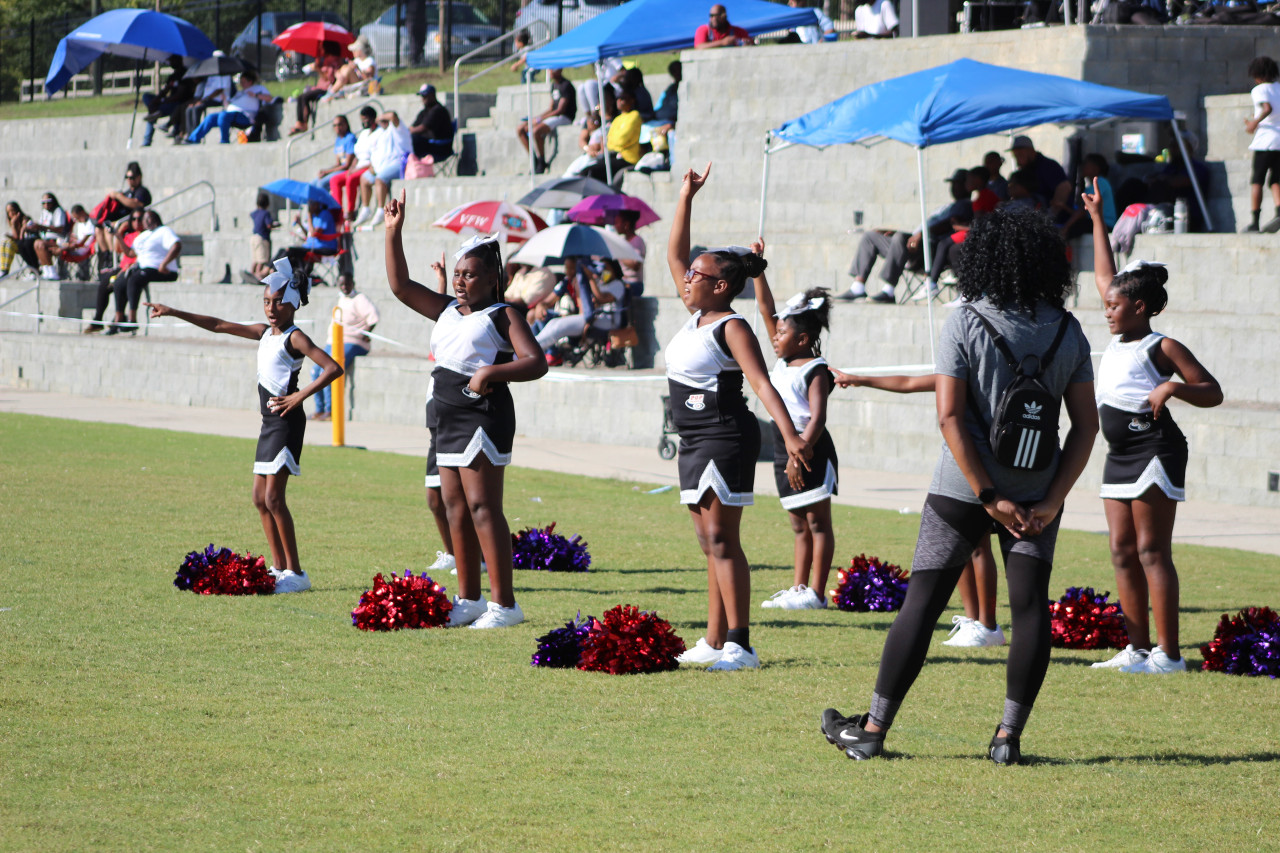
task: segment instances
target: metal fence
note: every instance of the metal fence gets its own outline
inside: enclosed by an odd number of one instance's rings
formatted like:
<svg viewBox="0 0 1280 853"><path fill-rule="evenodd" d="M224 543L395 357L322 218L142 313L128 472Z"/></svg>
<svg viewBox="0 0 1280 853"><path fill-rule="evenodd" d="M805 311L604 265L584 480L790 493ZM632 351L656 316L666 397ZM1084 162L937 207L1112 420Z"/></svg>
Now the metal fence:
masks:
<svg viewBox="0 0 1280 853"><path fill-rule="evenodd" d="M450 15L444 37L438 37L439 6L432 0L425 2L426 50L420 57L410 57L407 26L415 14L407 0L188 0L184 2L160 2L159 10L187 20L205 32L220 50L236 54L258 66L266 77L276 76L276 49L271 43L275 23L322 19L339 23L358 35L363 27L373 44L380 69L451 62L450 56L470 51L470 40L489 32L501 34L513 25L522 0L454 0L445 6ZM33 100L44 95L41 86L23 86L23 80L44 80L59 41L92 16L64 14L54 17L17 21L0 17L0 101ZM107 56L97 64L100 73L134 72L136 61ZM121 0L105 0L102 11L132 5ZM281 68L282 76L288 76L297 69ZM72 96L70 91L54 97Z"/></svg>

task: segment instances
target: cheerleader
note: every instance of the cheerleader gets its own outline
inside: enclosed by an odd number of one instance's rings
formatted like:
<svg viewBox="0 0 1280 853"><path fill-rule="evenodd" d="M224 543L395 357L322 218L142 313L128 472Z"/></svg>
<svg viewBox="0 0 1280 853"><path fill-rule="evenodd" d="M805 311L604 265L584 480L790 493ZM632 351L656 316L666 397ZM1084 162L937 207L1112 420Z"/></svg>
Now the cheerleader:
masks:
<svg viewBox="0 0 1280 853"><path fill-rule="evenodd" d="M253 503L258 510L274 564L269 570L276 580L275 593L301 592L310 589L312 581L300 565L293 520L286 503L286 488L289 475L300 476L299 462L307 419L301 403L343 374L343 369L294 324L295 310L306 304L310 279L299 271L295 274L286 258L275 261L276 271L264 280L263 306L268 323L245 325L174 309L161 304L146 303L152 317L173 316L211 332L233 335L258 341L257 373L262 423L254 465ZM307 386L299 391L299 375L304 357L310 357L321 369L320 374Z"/></svg>
<svg viewBox="0 0 1280 853"><path fill-rule="evenodd" d="M428 571L441 571L448 569L453 576L457 574L457 565L453 550L452 540L444 505L436 449L436 435L437 421L432 403L433 395L433 384L430 379L428 383L426 410L426 424L430 437L425 476L426 501L445 550L436 552L436 560L428 566ZM431 264L437 278L436 292L445 294L447 283L444 253L439 260Z"/></svg>
<svg viewBox="0 0 1280 853"><path fill-rule="evenodd" d="M784 403L770 383L758 343L744 317L732 311L731 300L741 292L747 279L761 275L766 261L747 249L714 250L701 254L689 265L691 202L709 175L710 163L702 176L689 169L684 176L668 246L668 265L687 309L693 314L664 350L672 413L681 440L678 463L682 502L689 507L698 541L707 559L709 597L707 634L678 659L684 663L712 664L711 669L725 671L759 667L759 659L749 638L750 569L739 538L742 508L752 504L755 464L760 448L759 427L741 391L744 375L777 424L793 465L792 487L800 491L803 484L800 469L807 469L808 445L797 435Z"/></svg>
<svg viewBox="0 0 1280 853"><path fill-rule="evenodd" d="M769 380L783 401L794 429L813 450L808 471L801 472L802 484L799 489L791 487L791 462L777 422L773 426L774 467L776 484L783 508L787 510L795 538L793 586L778 592L762 603L762 607L793 610L826 608L825 592L835 547L831 516L831 497L837 494L838 460L833 442L825 426L828 397L833 387L833 376L820 352L819 338L822 330L829 329L829 295L827 289L815 288L794 296L775 314L776 305L764 274L754 279L757 302L777 358ZM751 247L756 254L764 255L763 241L758 241Z"/></svg>
<svg viewBox="0 0 1280 853"><path fill-rule="evenodd" d="M540 379L547 371L544 353L537 344L520 311L499 301L503 290L503 265L497 236L471 238L454 254L453 298L410 279L401 236L406 212L403 191L400 200L391 199L385 207L386 267L391 290L403 304L435 322L430 349L437 366L432 375L432 397L427 422L435 421L435 446L443 500L458 571L458 594L454 596L449 625L479 628L508 627L525 619L513 593L511 535L502 508L504 469L510 462L516 423L513 401L507 383ZM488 568L491 600L485 600L480 588L481 553Z"/></svg>
<svg viewBox="0 0 1280 853"><path fill-rule="evenodd" d="M1180 652L1178 629L1179 581L1170 551L1177 503L1185 499L1186 440L1166 407L1172 397L1202 408L1218 406L1224 400L1220 385L1183 344L1152 331L1150 320L1161 312L1167 303L1165 266L1138 260L1116 274L1110 244L1101 213L1101 196L1095 180L1093 193L1083 194L1083 202L1093 221L1095 278L1112 338L1100 362L1096 395L1103 434L1108 444L1101 495L1109 527L1111 555L1130 644L1112 659L1093 664L1096 668L1113 668L1128 673L1163 674L1187 669ZM1148 617L1149 602L1156 625L1156 646L1151 645ZM1176 373L1183 381L1171 381Z"/></svg>

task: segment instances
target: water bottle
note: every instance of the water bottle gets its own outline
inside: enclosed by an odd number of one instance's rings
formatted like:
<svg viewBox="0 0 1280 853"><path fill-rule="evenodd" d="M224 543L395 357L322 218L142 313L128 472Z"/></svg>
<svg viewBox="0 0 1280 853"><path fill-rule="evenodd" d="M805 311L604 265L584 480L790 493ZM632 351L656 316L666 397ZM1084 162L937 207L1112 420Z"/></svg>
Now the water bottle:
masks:
<svg viewBox="0 0 1280 853"><path fill-rule="evenodd" d="M1174 206L1173 229L1175 234L1184 234L1188 232L1188 211L1187 200L1184 198L1177 198Z"/></svg>

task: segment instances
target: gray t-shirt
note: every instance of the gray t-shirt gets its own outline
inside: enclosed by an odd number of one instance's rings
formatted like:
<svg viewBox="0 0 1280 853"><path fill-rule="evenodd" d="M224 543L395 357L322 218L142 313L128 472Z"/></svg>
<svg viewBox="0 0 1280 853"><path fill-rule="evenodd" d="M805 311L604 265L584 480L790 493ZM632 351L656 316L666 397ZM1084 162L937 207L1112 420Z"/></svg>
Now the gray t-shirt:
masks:
<svg viewBox="0 0 1280 853"><path fill-rule="evenodd" d="M936 348L936 373L968 381L968 391L988 425L991 421L1000 396L1015 376L979 320L964 308L954 311L943 327ZM1017 359L1029 354L1043 355L1052 344L1064 311L1042 302L1037 308L1034 320L1020 308L1001 311L984 299L973 305L1005 338L1009 348ZM985 429L966 404L965 425L973 437L984 467L1000 494L1019 503L1037 500L1044 496L1058 467L1058 452L1049 468L1039 472L1008 468L994 460ZM1061 398L1069 383L1093 381L1090 345L1074 317L1052 361L1040 379L1051 393ZM929 492L971 503L979 502L944 440Z"/></svg>

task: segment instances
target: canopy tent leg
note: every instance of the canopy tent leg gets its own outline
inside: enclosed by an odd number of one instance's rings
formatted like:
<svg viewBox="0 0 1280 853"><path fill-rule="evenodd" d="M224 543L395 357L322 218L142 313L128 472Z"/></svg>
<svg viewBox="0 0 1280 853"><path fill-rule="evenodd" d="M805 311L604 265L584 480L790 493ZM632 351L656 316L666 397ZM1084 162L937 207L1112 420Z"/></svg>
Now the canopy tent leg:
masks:
<svg viewBox="0 0 1280 853"><path fill-rule="evenodd" d="M1182 133L1179 129L1176 113L1175 117L1171 119L1171 125L1184 163L1187 169L1197 201L1205 221L1206 230L1213 233L1214 227L1210 213L1204 199L1200 185L1194 170L1192 160L1185 145Z"/></svg>
<svg viewBox="0 0 1280 853"><path fill-rule="evenodd" d="M766 204L770 165L770 146L771 132L766 131L765 135L762 180L760 196L758 227L758 236L762 239L765 232L766 210Z"/></svg>
<svg viewBox="0 0 1280 853"><path fill-rule="evenodd" d="M526 85L527 115L526 130L528 142L528 147L531 188L536 186L537 180L535 148L534 144L533 121L534 114L533 109L532 82L531 75L525 73Z"/></svg>
<svg viewBox="0 0 1280 853"><path fill-rule="evenodd" d="M601 127L605 142L603 153L606 172L606 183L612 187L613 183L612 157L608 148L608 136L609 126L606 122L603 109L605 80L603 74L603 61L598 61L595 65L596 75L598 83L598 101L601 119Z"/></svg>
<svg viewBox="0 0 1280 853"><path fill-rule="evenodd" d="M931 258L927 212L925 193L926 191L923 147L917 147L917 161L920 196L921 231L924 268L927 279L931 277ZM930 353L931 362L936 365L934 319L933 314L933 299L927 288L926 283L926 302L928 318Z"/></svg>
<svg viewBox="0 0 1280 853"><path fill-rule="evenodd" d="M144 48L144 58L136 60L135 69L135 102L133 108L133 114L131 120L130 133L126 145L127 150L131 149L136 125L136 118L140 96L140 74L143 64L146 52L146 48Z"/></svg>

